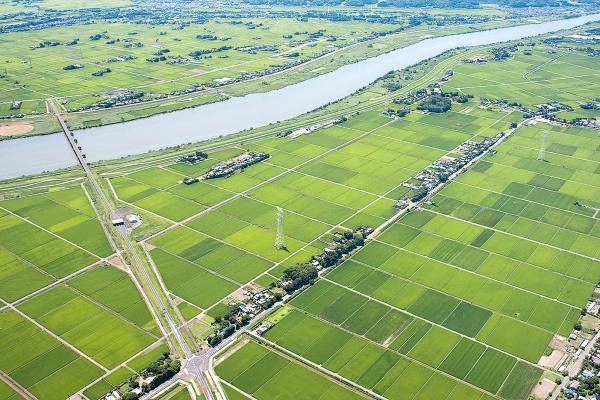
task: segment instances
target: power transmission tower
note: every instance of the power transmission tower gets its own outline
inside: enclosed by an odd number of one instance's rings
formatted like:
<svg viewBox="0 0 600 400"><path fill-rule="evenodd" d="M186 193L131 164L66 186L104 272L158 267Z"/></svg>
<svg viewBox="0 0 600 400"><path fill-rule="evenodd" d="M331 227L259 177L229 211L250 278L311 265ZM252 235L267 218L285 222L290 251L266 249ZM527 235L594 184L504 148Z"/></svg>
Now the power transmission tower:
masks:
<svg viewBox="0 0 600 400"><path fill-rule="evenodd" d="M278 249L284 249L286 248L284 240L283 223L283 210L281 207L277 207L277 230L275 244L274 246Z"/></svg>
<svg viewBox="0 0 600 400"><path fill-rule="evenodd" d="M544 129L542 139L538 155L537 160L544 161L545 161L545 151L546 143L548 132L549 131L545 130Z"/></svg>

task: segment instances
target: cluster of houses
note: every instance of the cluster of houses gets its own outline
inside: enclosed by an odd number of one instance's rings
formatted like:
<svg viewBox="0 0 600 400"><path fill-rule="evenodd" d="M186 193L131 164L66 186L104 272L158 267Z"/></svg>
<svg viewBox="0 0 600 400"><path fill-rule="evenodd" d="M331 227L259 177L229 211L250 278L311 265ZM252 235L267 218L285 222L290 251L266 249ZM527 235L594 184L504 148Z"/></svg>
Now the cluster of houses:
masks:
<svg viewBox="0 0 600 400"><path fill-rule="evenodd" d="M194 165L204 160L208 157L208 153L201 151L197 151L194 153L190 154L179 157L176 161L176 163L180 163L190 165Z"/></svg>
<svg viewBox="0 0 600 400"><path fill-rule="evenodd" d="M112 72L113 71L109 68L104 68L92 73L93 76L103 76L104 74Z"/></svg>
<svg viewBox="0 0 600 400"><path fill-rule="evenodd" d="M428 87L420 89L415 91L409 92L406 96L397 98L393 100L393 104L410 105L423 100L429 96L436 94L441 94L442 92L440 86L435 84Z"/></svg>
<svg viewBox="0 0 600 400"><path fill-rule="evenodd" d="M415 202L424 198L434 190L449 179L453 175L459 172L475 159L485 153L491 156L495 155L495 150L491 149L497 142L505 136L502 131L494 136L486 138L479 142L467 141L460 145L455 151L459 157L445 156L433 162L431 165L414 176L409 180L403 183L403 186L411 189L414 193L411 199L403 199L396 203L396 207L402 209L407 207L410 203L410 201Z"/></svg>
<svg viewBox="0 0 600 400"><path fill-rule="evenodd" d="M151 391L163 383L175 376L181 369L181 365L179 361L174 358L167 352L159 358L151 363L138 374L131 375L127 380L123 382L115 389L104 395L100 400L138 400Z"/></svg>
<svg viewBox="0 0 600 400"><path fill-rule="evenodd" d="M514 44L516 45L511 45L496 47L492 48L491 51L495 61L501 61L510 58L510 55L518 50L518 45Z"/></svg>
<svg viewBox="0 0 600 400"><path fill-rule="evenodd" d="M238 156L220 163L211 167L208 172L198 177L193 178L187 177L180 182L189 186L202 180L213 179L217 178L228 177L239 171L243 171L245 168L269 158L270 154L253 151L248 151ZM196 152L195 154L184 156L178 159L177 162L186 163L191 165L203 160L208 156L206 153L200 152Z"/></svg>
<svg viewBox="0 0 600 400"><path fill-rule="evenodd" d="M80 69L84 67L82 64L71 64L64 67L63 66L63 70L71 70Z"/></svg>
<svg viewBox="0 0 600 400"><path fill-rule="evenodd" d="M279 50L279 46L275 45L257 45L255 46L248 46L236 48L237 51L243 52L249 54L255 54L259 51L270 52L276 52Z"/></svg>
<svg viewBox="0 0 600 400"><path fill-rule="evenodd" d="M341 123L347 119L344 117L339 117L317 124L311 126L298 129L294 131L289 131L280 136L286 136L290 138L296 138L302 135L311 133L316 131L322 129L328 128Z"/></svg>
<svg viewBox="0 0 600 400"><path fill-rule="evenodd" d="M245 297L245 301L237 305L237 306L242 314L246 315L250 318L254 318L256 314L265 309L269 308L274 302L276 298L275 294L271 292L268 288L257 292L253 292L249 290L246 290L242 293Z"/></svg>
<svg viewBox="0 0 600 400"><path fill-rule="evenodd" d="M264 289L257 291L253 291L248 289L243 292L243 299L229 303L230 309L224 316L215 319L213 323L215 330L207 339L209 345L214 346L221 342L225 338L229 337L238 329L246 325L262 311L270 308L278 301L282 299L285 293L282 289L276 287L271 289Z"/></svg>
<svg viewBox="0 0 600 400"><path fill-rule="evenodd" d="M577 375L571 378L568 385L563 391L564 397L569 399L586 400L600 400L600 345L594 342L592 350L584 361L581 369ZM584 340L580 345L577 351L580 352L589 345L589 340Z"/></svg>
<svg viewBox="0 0 600 400"><path fill-rule="evenodd" d="M250 166L269 158L270 154L253 151L247 151L247 152L218 164L211 167L209 171L198 178L200 180L228 177L239 171L241 171Z"/></svg>
<svg viewBox="0 0 600 400"><path fill-rule="evenodd" d="M551 37L543 40L544 43L556 48L567 51L579 52L583 52L592 57L600 56L600 50L591 46L597 46L600 42L600 36L596 30L591 30L581 34L565 35ZM571 43L575 46L570 46Z"/></svg>
<svg viewBox="0 0 600 400"><path fill-rule="evenodd" d="M465 59L462 60L462 63L467 64L480 64L487 63L489 60L487 56L478 56L476 57Z"/></svg>
<svg viewBox="0 0 600 400"><path fill-rule="evenodd" d="M138 57L131 55L123 55L121 56L114 57L104 60L108 63L113 63L127 61L136 59Z"/></svg>
<svg viewBox="0 0 600 400"><path fill-rule="evenodd" d="M567 112L573 111L573 108L567 105L557 102L553 102L551 103L546 103L538 104L534 105L538 108L538 114L546 114L555 113L563 111L569 111Z"/></svg>
<svg viewBox="0 0 600 400"><path fill-rule="evenodd" d="M145 93L131 90L126 90L117 94L104 99L91 105L85 106L70 111L95 110L116 107L114 106L119 106L135 104L144 101L144 94Z"/></svg>

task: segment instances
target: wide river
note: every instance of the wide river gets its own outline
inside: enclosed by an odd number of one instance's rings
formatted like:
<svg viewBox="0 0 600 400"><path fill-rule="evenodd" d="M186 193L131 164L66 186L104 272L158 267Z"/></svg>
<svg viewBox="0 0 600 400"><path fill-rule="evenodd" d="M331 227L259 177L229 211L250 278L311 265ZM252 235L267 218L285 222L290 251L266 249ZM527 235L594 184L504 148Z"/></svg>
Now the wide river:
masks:
<svg viewBox="0 0 600 400"><path fill-rule="evenodd" d="M251 127L258 127L297 116L323 105L347 96L389 72L410 66L454 48L490 44L519 39L570 28L592 21L600 20L600 13L577 18L427 39L412 45L356 63L343 66L331 72L281 89L233 98L220 102L117 124L77 131L76 136L90 161L113 159L190 142L194 142L238 132ZM4 179L54 170L74 165L76 161L63 133L0 142L0 179Z"/></svg>

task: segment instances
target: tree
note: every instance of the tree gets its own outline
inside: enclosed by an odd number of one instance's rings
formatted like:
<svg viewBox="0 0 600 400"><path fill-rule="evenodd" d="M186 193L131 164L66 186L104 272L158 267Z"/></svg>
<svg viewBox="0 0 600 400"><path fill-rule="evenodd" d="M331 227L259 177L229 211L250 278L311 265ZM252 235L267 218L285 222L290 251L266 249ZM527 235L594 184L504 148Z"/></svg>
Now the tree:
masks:
<svg viewBox="0 0 600 400"><path fill-rule="evenodd" d="M431 111L429 112L442 113L447 112L451 107L451 101L450 99L440 95L432 95L421 102L417 107L417 109Z"/></svg>
<svg viewBox="0 0 600 400"><path fill-rule="evenodd" d="M285 270L283 276L282 281L290 281L291 283L286 289L288 292L293 291L305 285L310 283L315 280L318 276L318 271L316 267L311 264L299 264Z"/></svg>

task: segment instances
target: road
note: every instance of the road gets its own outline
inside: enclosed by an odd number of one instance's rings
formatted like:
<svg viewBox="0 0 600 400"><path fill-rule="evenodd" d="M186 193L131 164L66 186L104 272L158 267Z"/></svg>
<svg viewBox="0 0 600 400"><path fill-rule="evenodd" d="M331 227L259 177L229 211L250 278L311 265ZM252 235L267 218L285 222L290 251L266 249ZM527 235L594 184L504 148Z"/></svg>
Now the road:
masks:
<svg viewBox="0 0 600 400"><path fill-rule="evenodd" d="M204 362L196 363L195 359L204 360L201 356L194 354L187 343L174 319L170 315L159 293L128 235L125 226L121 225L116 228L122 238L131 262L136 269L141 272L144 278L145 282L168 324L184 354L186 365L191 362L193 374L200 382L206 400L214 400L214 397L203 373L208 366L208 359ZM49 103L78 162L83 169L90 184L95 193L103 202L109 215L107 219L111 220L114 210L105 194L98 183L89 166L82 151L58 110L54 101L50 99Z"/></svg>
<svg viewBox="0 0 600 400"><path fill-rule="evenodd" d="M600 331L598 331L588 344L576 358L574 362L567 368L568 376L564 377L560 385L555 388L553 392L549 398L549 400L556 400L560 393L569 386L570 382L570 377L577 375L582 368L583 362L589 355L593 350L595 345L600 339Z"/></svg>

